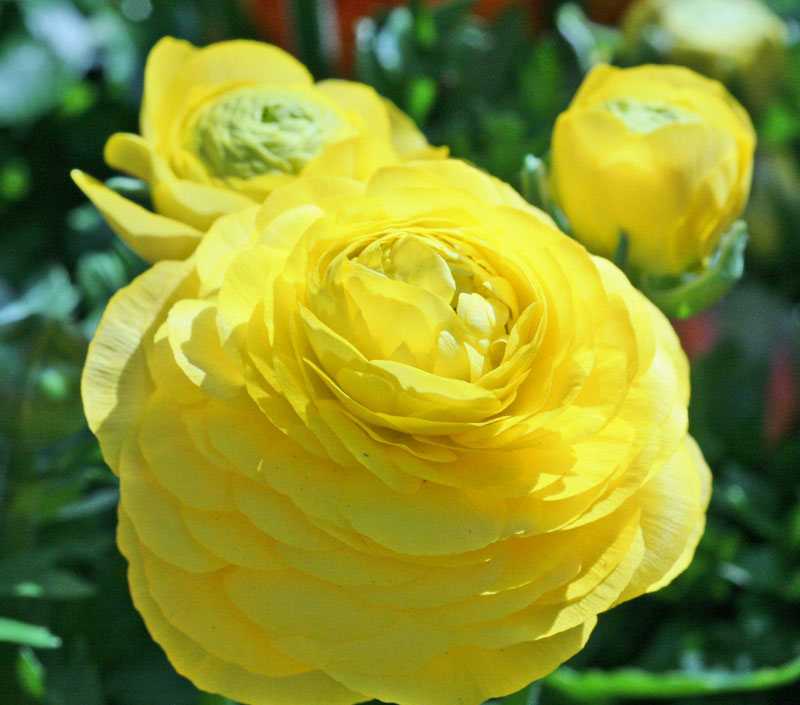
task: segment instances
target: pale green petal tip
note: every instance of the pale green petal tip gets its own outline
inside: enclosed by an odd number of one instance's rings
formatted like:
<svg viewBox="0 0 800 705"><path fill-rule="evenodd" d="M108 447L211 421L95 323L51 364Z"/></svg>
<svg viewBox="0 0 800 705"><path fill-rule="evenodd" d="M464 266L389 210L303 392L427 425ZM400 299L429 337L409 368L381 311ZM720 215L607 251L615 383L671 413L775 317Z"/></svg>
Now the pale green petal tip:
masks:
<svg viewBox="0 0 800 705"><path fill-rule="evenodd" d="M683 124L698 123L702 121L699 116L678 106L663 102L639 100L627 97L610 100L600 106L622 121L629 131L644 134L650 133L672 124Z"/></svg>

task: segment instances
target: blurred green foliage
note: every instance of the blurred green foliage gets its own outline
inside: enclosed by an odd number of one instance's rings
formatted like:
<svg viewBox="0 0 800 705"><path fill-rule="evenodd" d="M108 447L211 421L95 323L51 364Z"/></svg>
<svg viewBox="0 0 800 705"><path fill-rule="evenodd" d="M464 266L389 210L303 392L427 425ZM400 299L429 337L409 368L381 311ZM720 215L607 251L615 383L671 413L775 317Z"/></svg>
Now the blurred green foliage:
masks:
<svg viewBox="0 0 800 705"><path fill-rule="evenodd" d="M123 561L113 544L118 487L84 421L78 388L86 347L109 296L143 270L144 264L117 240L68 179L70 167L111 177L101 158L104 141L113 131L136 130L144 57L156 39L168 33L200 44L253 34L236 3L208 0L160 3L149 0L0 0L0 356L0 703L12 705L227 705L231 701L199 692L173 670L130 604ZM756 118L760 141L753 197L746 217L752 236L745 280L720 305L682 329L693 356L691 426L714 471L715 483L707 530L692 566L669 587L603 614L587 647L566 666L532 688L505 699L506 705L647 704L669 699L681 705L773 705L800 702L800 428L798 424L800 300L800 45L791 46L778 95ZM433 8L420 1L362 20L357 30L357 74L410 113L437 143L516 185L525 154L545 155L554 118L565 108L589 64L614 57L620 45L613 30L588 22L578 7L544 2L551 28L532 39L526 14L536 4L519 2L489 21L471 15L469 0L456 0ZM797 35L800 4L794 0L772 1Z"/></svg>

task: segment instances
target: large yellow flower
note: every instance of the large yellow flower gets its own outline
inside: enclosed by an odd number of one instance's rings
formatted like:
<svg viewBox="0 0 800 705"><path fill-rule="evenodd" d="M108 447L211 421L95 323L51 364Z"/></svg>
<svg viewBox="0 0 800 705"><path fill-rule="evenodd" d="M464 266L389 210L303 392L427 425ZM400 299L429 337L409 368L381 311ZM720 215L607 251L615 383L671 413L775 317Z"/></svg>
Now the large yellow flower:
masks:
<svg viewBox="0 0 800 705"><path fill-rule="evenodd" d="M141 114L141 135L117 133L106 143L105 156L108 165L148 182L157 215L120 196L79 170L72 177L121 237L146 260L183 259L191 253L211 223L221 215L261 202L272 190L305 175L323 174L365 179L380 166L411 158L439 158L446 150L431 148L409 117L366 85L342 80L325 80L315 84L305 66L275 46L253 41L226 41L199 49L186 42L167 37L157 43L148 57Z"/></svg>
<svg viewBox="0 0 800 705"><path fill-rule="evenodd" d="M623 232L629 239L631 266L652 274L676 274L704 264L716 248L720 237L742 212L749 193L756 133L746 112L719 82L701 76L688 69L674 66L644 66L622 69L600 64L588 74L568 109L557 118L552 141L552 181L555 200L564 212L576 237L595 253L608 257L614 256Z"/></svg>
<svg viewBox="0 0 800 705"><path fill-rule="evenodd" d="M336 178L303 179L273 192L263 205L219 218L190 260L160 262L112 299L91 345L82 386L87 416L110 466L121 476L119 546L129 561L132 598L175 667L201 687L252 705L353 704L373 697L406 705L472 705L511 692L546 674L582 647L602 610L667 583L688 565L703 527L709 488L709 470L687 430L687 362L666 319L607 260L593 258L506 185L458 161L440 160L383 168L366 183Z"/></svg>

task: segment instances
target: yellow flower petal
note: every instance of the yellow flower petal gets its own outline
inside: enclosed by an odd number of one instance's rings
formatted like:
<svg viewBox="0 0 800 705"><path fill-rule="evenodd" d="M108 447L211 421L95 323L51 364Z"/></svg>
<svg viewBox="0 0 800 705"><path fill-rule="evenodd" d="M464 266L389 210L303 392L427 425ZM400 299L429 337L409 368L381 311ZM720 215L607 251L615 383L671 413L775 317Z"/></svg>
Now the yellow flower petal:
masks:
<svg viewBox="0 0 800 705"><path fill-rule="evenodd" d="M149 375L143 341L145 335L156 327L158 316L187 278L187 266L172 262L166 262L152 268L139 277L128 287L113 296L90 344L81 384L84 409L90 428L102 438L100 442L104 456L114 470L118 472L120 451L128 434L137 427L139 416L148 398L152 385Z"/></svg>
<svg viewBox="0 0 800 705"><path fill-rule="evenodd" d="M171 625L149 593L141 557L130 524L122 513L118 534L118 542L123 553L129 560L129 579L134 603L139 611L146 617L149 627L157 640L164 645L171 657L171 662L178 672L191 676L200 687L211 692L223 692L248 705L270 705L275 702L291 701L300 705L317 705L321 699L332 705L353 705L364 700L366 696L348 689L318 670L282 678L275 678L256 674L240 666L213 656L186 635Z"/></svg>
<svg viewBox="0 0 800 705"><path fill-rule="evenodd" d="M93 178L77 170L73 170L72 177L75 182L100 211L111 227L131 248L145 259L152 262L164 259L184 259L195 249L203 234L194 228L181 222L153 213L115 193Z"/></svg>

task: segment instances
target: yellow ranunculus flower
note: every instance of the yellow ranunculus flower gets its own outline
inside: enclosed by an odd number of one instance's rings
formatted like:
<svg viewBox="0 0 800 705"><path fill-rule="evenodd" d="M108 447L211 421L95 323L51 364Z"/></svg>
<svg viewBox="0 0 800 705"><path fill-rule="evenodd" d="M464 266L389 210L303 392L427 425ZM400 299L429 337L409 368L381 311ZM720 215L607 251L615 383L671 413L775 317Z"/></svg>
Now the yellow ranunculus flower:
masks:
<svg viewBox="0 0 800 705"><path fill-rule="evenodd" d="M610 262L588 254L506 185L459 161L439 160L382 168L366 184L343 178L306 178L274 191L263 204L218 219L189 260L159 262L112 299L91 345L82 385L87 418L121 484L118 543L129 562L132 599L176 668L203 688L252 705L351 704L375 698L404 705L472 705L519 689L555 668L584 645L600 611L668 583L688 565L702 530L710 480L707 466L687 431L688 363L668 322Z"/></svg>
<svg viewBox="0 0 800 705"><path fill-rule="evenodd" d="M629 47L635 48L644 43L672 62L690 67L706 75L725 81L738 78L748 97L761 106L769 99L781 71L788 32L785 23L762 0L639 0L630 6L622 22Z"/></svg>
<svg viewBox="0 0 800 705"><path fill-rule="evenodd" d="M720 83L681 67L649 65L625 69L600 64L588 74L568 109L557 118L552 141L552 183L554 200L564 212L576 237L595 253L613 258L623 232L628 236L631 266L652 274L677 274L704 263L716 248L720 237L742 212L749 194L755 135L749 116Z"/></svg>
<svg viewBox="0 0 800 705"><path fill-rule="evenodd" d="M219 216L260 202L276 188L305 175L341 176L364 180L379 167L408 159L441 158L447 150L430 147L411 119L367 85L343 80L325 80L315 84L305 66L275 46L253 41L226 41L199 49L186 42L167 37L155 44L146 63L140 134L116 133L106 143L105 156L108 165L148 182L157 215L118 195L81 171L72 172L74 180L123 239L146 260L183 259L193 251L205 231Z"/></svg>

